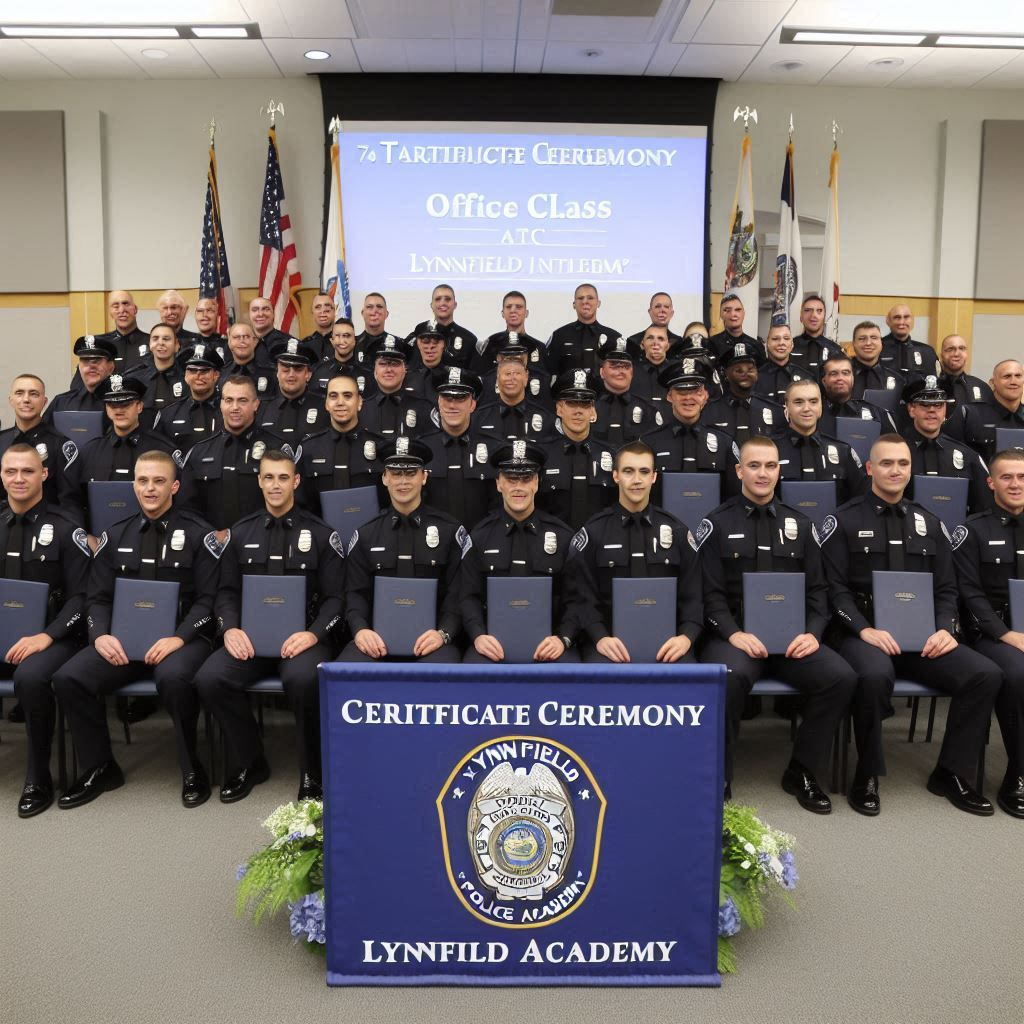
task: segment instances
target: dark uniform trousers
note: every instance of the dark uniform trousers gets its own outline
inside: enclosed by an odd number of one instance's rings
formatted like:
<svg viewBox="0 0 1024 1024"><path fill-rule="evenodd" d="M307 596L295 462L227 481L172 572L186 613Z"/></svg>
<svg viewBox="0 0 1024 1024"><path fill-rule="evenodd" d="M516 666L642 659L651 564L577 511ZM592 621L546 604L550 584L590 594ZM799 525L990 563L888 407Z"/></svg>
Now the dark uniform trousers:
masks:
<svg viewBox="0 0 1024 1024"><path fill-rule="evenodd" d="M1024 771L1024 652L1003 642L982 636L971 645L979 654L993 662L1002 671L1003 681L995 700L995 710L1008 759L1008 774L1019 775Z"/></svg>
<svg viewBox="0 0 1024 1024"><path fill-rule="evenodd" d="M344 662L360 662L371 663L394 662L411 662L429 664L454 664L459 663L463 660L458 648L453 645L443 645L429 654L421 657L409 656L404 657L388 655L380 659L375 659L368 656L359 651L353 640L348 642L342 651L337 660Z"/></svg>

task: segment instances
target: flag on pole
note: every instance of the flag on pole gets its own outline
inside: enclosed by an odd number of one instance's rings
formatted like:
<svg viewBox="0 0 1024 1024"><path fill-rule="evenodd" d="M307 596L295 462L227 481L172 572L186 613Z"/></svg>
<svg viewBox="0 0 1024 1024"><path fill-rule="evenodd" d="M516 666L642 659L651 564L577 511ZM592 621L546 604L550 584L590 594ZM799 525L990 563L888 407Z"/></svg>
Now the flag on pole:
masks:
<svg viewBox="0 0 1024 1024"><path fill-rule="evenodd" d="M798 324L801 306L802 270L802 254L799 224L795 201L794 148L791 141L787 146L781 189L779 241L776 265L773 307L771 319L772 326Z"/></svg>
<svg viewBox="0 0 1024 1024"><path fill-rule="evenodd" d="M218 304L217 332L225 335L234 317L234 296L231 284L222 227L216 163L215 147L211 141L209 149L208 181L202 234L199 291L199 298L213 298Z"/></svg>
<svg viewBox="0 0 1024 1024"><path fill-rule="evenodd" d="M260 266L258 284L259 295L269 300L274 307L276 327L287 334L299 311L297 293L301 285L301 280L279 163L275 126L269 128L268 154L260 220Z"/></svg>
<svg viewBox="0 0 1024 1024"><path fill-rule="evenodd" d="M820 294L825 307L825 320L823 336L837 343L839 342L840 290L840 244L838 186L839 174L839 149L834 148L831 156L829 176L829 203L827 213L823 249Z"/></svg>
<svg viewBox="0 0 1024 1024"><path fill-rule="evenodd" d="M730 224L730 234L723 294L736 294L743 303L745 314L744 329L748 334L757 335L759 292L759 256L756 238L752 183L751 140L746 133L743 138L735 197Z"/></svg>
<svg viewBox="0 0 1024 1024"><path fill-rule="evenodd" d="M331 174L329 203L321 286L323 291L330 296L337 306L341 315L350 318L352 314L347 269L345 259L344 233L342 217L339 147L336 136L331 148Z"/></svg>

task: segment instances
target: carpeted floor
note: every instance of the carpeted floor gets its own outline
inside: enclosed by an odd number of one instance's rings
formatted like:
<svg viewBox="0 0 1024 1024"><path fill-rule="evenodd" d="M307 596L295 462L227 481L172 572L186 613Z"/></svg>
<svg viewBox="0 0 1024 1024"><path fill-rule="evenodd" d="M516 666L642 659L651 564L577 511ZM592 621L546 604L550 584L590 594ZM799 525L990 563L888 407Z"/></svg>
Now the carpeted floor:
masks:
<svg viewBox="0 0 1024 1024"><path fill-rule="evenodd" d="M768 713L745 725L734 796L759 807L767 821L798 836L798 909L776 903L765 930L739 937L740 974L725 977L722 989L327 989L321 960L292 945L284 919L256 927L233 916L234 869L265 838L259 822L278 804L294 797L296 781L287 717L268 718L268 746L275 775L244 802L228 807L214 800L193 812L182 809L169 725L161 714L137 726L130 748L115 734L115 749L129 784L86 808L19 821L14 810L23 779L24 738L19 726L0 724L0 845L2 856L0 1019L6 1024L191 1022L334 1021L370 1022L507 1020L671 1022L720 1020L770 1022L1020 1022L1024 1017L1024 824L1001 813L984 820L962 814L923 788L938 745L906 744L905 710L887 724L890 775L882 784L882 817L870 821L853 813L840 797L828 819L807 814L777 786L787 755L787 724ZM993 797L1006 762L995 733L989 755L987 792Z"/></svg>

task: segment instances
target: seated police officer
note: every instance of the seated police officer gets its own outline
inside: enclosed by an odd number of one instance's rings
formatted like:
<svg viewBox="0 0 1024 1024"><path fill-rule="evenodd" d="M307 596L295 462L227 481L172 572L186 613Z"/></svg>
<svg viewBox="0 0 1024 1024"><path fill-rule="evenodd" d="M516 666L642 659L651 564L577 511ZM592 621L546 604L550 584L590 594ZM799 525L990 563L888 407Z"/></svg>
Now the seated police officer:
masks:
<svg viewBox="0 0 1024 1024"><path fill-rule="evenodd" d="M656 654L657 662L696 662L693 647L701 632L703 619L700 572L692 538L684 524L668 512L650 503L651 490L656 478L653 452L644 441L633 441L617 450L613 466L613 479L620 493L616 505L596 514L575 535L572 542L577 552L569 579L580 625L587 636L581 655L584 662L625 663L632 659L624 640L611 634L614 578L677 577L677 634L666 640Z"/></svg>
<svg viewBox="0 0 1024 1024"><path fill-rule="evenodd" d="M548 340L544 358L547 369L556 376L575 368L595 370L599 367L599 349L611 340L620 337L619 331L601 324L596 317L601 304L596 286L585 282L575 289L572 305L577 319L556 329Z"/></svg>
<svg viewBox="0 0 1024 1024"><path fill-rule="evenodd" d="M36 449L23 442L10 446L0 458L0 475L6 491L6 502L0 506L0 576L5 580L22 580L49 585L46 625L42 632L21 637L3 654L3 678L12 678L24 717L27 736L27 762L24 788L18 803L18 817L28 818L48 809L55 796L49 767L56 708L50 682L56 670L79 650L83 642L85 593L91 555L84 531L62 510L45 502L44 487L47 471Z"/></svg>
<svg viewBox="0 0 1024 1024"><path fill-rule="evenodd" d="M223 369L224 363L215 346L206 342L199 342L184 351L179 360L184 372L185 396L163 408L156 416L153 429L169 438L176 448L187 454L196 443L210 437L220 429L219 398L217 392L218 374Z"/></svg>
<svg viewBox="0 0 1024 1024"><path fill-rule="evenodd" d="M114 344L101 337L87 335L77 340L73 350L79 361L76 377L82 384L56 396L51 404L47 407L43 417L46 422L52 425L54 412L73 411L104 411L105 383L114 371L116 350Z"/></svg>
<svg viewBox="0 0 1024 1024"><path fill-rule="evenodd" d="M184 393L184 372L178 362L179 342L173 327L166 323L159 323L153 327L150 333L148 358L134 365L129 369L128 374L144 384L143 404L147 412L145 419L147 425L153 425L155 414L168 405L180 399Z"/></svg>
<svg viewBox="0 0 1024 1024"><path fill-rule="evenodd" d="M835 436L837 418L849 417L878 422L882 433L895 432L895 423L889 412L863 400L853 398L854 380L853 362L842 350L831 353L823 364L821 383L825 398L819 429L825 436Z"/></svg>
<svg viewBox="0 0 1024 1024"><path fill-rule="evenodd" d="M532 398L529 388L530 376L528 350L522 336L510 330L501 349L494 354L497 361L494 375L491 379L496 387L496 399L479 405L473 419L473 428L499 441L522 439L542 441L552 434L554 427L554 417L547 405Z"/></svg>
<svg viewBox="0 0 1024 1024"><path fill-rule="evenodd" d="M259 418L259 426L280 436L296 450L304 438L323 429L329 418L323 405L323 393L317 388L309 388L316 356L312 348L293 338L275 345L270 354L276 363L277 395L262 402Z"/></svg>
<svg viewBox="0 0 1024 1024"><path fill-rule="evenodd" d="M1016 448L996 454L990 466L989 483L994 493L995 508L970 516L965 524L953 530L952 541L964 616L962 621L971 647L1001 668L1003 681L994 704L1007 756L1007 769L997 794L997 803L1007 814L1024 819L1024 623L1014 621L1010 614L1009 581L1024 579L1024 453Z"/></svg>
<svg viewBox="0 0 1024 1024"><path fill-rule="evenodd" d="M966 782L977 764L1001 676L995 664L956 641L957 587L950 544L941 522L928 511L903 496L911 474L911 455L906 441L894 434L882 434L873 445L867 466L872 490L840 506L834 517L827 517L819 533L831 597L840 631L837 650L859 676L851 708L859 763L847 798L855 811L871 816L880 812L878 777L886 773L882 741L882 721L893 714L891 695L896 676L915 679L952 696L939 761L928 781L929 791L946 796L955 807L975 814L992 815L992 804ZM872 571L929 572L933 578L936 629L919 652L902 652L892 635L874 616Z"/></svg>
<svg viewBox="0 0 1024 1024"><path fill-rule="evenodd" d="M70 809L90 802L104 792L124 785L124 775L113 757L104 701L96 699L140 679L152 677L174 724L178 758L182 774L182 803L190 809L209 799L209 784L197 752L198 697L194 685L195 674L209 654L221 547L208 524L193 513L175 506L172 500L178 489L176 463L165 451L142 452L134 466L134 490L142 512L118 522L101 536L90 576L87 597L89 643L54 675L54 688L68 716L82 773L58 801L59 808ZM119 637L110 634L117 578L178 582L179 588L175 633L155 641L142 660L129 660Z"/></svg>
<svg viewBox="0 0 1024 1024"><path fill-rule="evenodd" d="M598 373L603 386L595 401L596 420L592 427L593 433L614 448L635 440L663 425L663 417L653 402L637 394L632 390L635 368L641 357L640 347L617 335L601 345L598 350L599 366Z"/></svg>
<svg viewBox="0 0 1024 1024"><path fill-rule="evenodd" d="M741 483L741 493L725 501L703 520L696 534L704 585L704 611L709 633L701 658L704 663L725 664L728 669L726 708L726 781L731 784L735 750L744 704L754 683L767 674L797 687L805 697L790 761L782 777L782 787L806 809L821 814L831 813L831 800L818 784L815 775L826 763L835 729L846 711L857 680L851 668L832 650L821 645L821 637L829 621L827 586L813 525L799 512L774 497L779 477L778 449L771 438L752 436L742 445L736 473ZM805 630L791 639L784 654L769 654L762 639L745 628L743 600L745 574L757 572L800 573L804 574Z"/></svg>
<svg viewBox="0 0 1024 1024"><path fill-rule="evenodd" d="M322 797L319 719L318 663L330 660L336 651L344 606L345 582L344 550L337 533L324 521L294 503L300 480L290 453L269 449L259 460L259 483L265 506L233 524L227 544L215 606L217 624L225 645L210 656L196 676L196 685L205 706L214 714L224 734L227 760L226 776L220 791L220 802L231 803L244 799L256 784L266 781L270 774L257 724L250 708L245 687L268 676L279 676L296 721L300 780L298 800ZM278 657L257 656L242 619L243 576L304 576L306 583L306 627L286 637Z"/></svg>
<svg viewBox="0 0 1024 1024"><path fill-rule="evenodd" d="M737 342L724 350L718 358L725 380L723 396L705 404L701 417L701 423L718 428L731 436L740 444L751 434L771 435L782 425L784 409L776 403L754 393L759 367L765 359L760 343L752 344L746 340Z"/></svg>
<svg viewBox="0 0 1024 1024"><path fill-rule="evenodd" d="M567 524L535 508L540 475L547 458L541 447L519 439L494 451L491 459L503 508L485 517L471 532L472 545L462 560L459 583L463 626L471 644L463 658L464 663L504 662L505 653L498 638L487 633L487 579L492 576L545 577L552 579L552 633L540 640L532 657L539 662L580 660L573 649L578 628L566 597L566 563L576 551L571 545L573 531Z"/></svg>
<svg viewBox="0 0 1024 1024"><path fill-rule="evenodd" d="M401 435L416 437L435 428L430 419L432 408L431 403L420 397L406 384L409 350L405 342L391 335L387 335L366 349L366 361L372 368L374 387L370 395L365 392L361 420L368 430L390 440Z"/></svg>
<svg viewBox="0 0 1024 1024"><path fill-rule="evenodd" d="M371 292L366 294L360 314L364 322L364 330L357 335L356 341L357 345L356 350L360 361L369 361L364 359L372 347L378 343L386 340L389 336L385 329L385 322L390 316L385 297L377 292Z"/></svg>
<svg viewBox="0 0 1024 1024"><path fill-rule="evenodd" d="M792 382L804 379L814 379L811 371L792 358L794 344L789 325L781 324L770 327L765 343L765 363L759 367L753 393L769 399L778 404L783 404L786 390Z"/></svg>
<svg viewBox="0 0 1024 1024"><path fill-rule="evenodd" d="M322 359L313 369L311 386L317 387L322 391L326 391L327 385L336 373L349 371L355 379L361 395L370 395L375 389L375 383L371 374L365 367L360 357L356 355L356 337L352 321L347 318L339 318L332 327L331 336L331 345Z"/></svg>
<svg viewBox="0 0 1024 1024"><path fill-rule="evenodd" d="M339 655L339 661L365 661L392 658L381 635L374 628L374 580L376 576L438 579L437 626L426 630L415 639L413 657L420 662L449 663L462 660L454 642L460 628L458 582L459 563L472 543L464 527L447 514L421 502L427 475L425 467L431 460L431 450L420 441L401 436L380 446L377 455L383 466L382 480L390 498L390 504L353 534L348 550L346 619L353 638Z"/></svg>
<svg viewBox="0 0 1024 1024"><path fill-rule="evenodd" d="M433 319L444 343L446 363L466 368L479 338L475 334L455 322L454 315L458 305L453 288L446 284L439 284L433 288L430 306ZM408 340L416 339L427 323L427 320L416 325Z"/></svg>

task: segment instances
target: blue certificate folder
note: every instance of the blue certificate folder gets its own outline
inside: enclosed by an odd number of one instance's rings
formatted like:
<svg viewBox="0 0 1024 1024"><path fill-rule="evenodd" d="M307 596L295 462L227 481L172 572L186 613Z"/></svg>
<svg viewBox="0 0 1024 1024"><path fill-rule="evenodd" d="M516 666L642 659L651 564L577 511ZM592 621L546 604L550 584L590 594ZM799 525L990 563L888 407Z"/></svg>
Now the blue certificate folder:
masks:
<svg viewBox="0 0 1024 1024"><path fill-rule="evenodd" d="M389 655L412 656L416 639L426 631L437 628L437 580L378 576L374 579L373 628L382 638Z"/></svg>
<svg viewBox="0 0 1024 1024"><path fill-rule="evenodd" d="M996 443L995 451L998 452L1014 448L1024 448L1024 428L1014 428L996 427L995 432Z"/></svg>
<svg viewBox="0 0 1024 1024"><path fill-rule="evenodd" d="M1016 631L1024 631L1024 580L1018 579L1009 579L1008 584L1009 610L1009 627Z"/></svg>
<svg viewBox="0 0 1024 1024"><path fill-rule="evenodd" d="M967 515L968 479L921 474L913 477L913 500L927 509L937 516L950 532L965 522Z"/></svg>
<svg viewBox="0 0 1024 1024"><path fill-rule="evenodd" d="M88 486L89 516L90 533L97 538L114 523L140 511L132 481L89 481Z"/></svg>
<svg viewBox="0 0 1024 1024"><path fill-rule="evenodd" d="M43 632L47 623L49 585L45 583L19 580L0 579L0 658L21 638Z"/></svg>
<svg viewBox="0 0 1024 1024"><path fill-rule="evenodd" d="M256 656L279 658L282 645L290 635L306 630L306 576L242 575L242 610L241 627L253 644Z"/></svg>
<svg viewBox="0 0 1024 1024"><path fill-rule="evenodd" d="M103 432L104 427L105 413L101 411L78 411L70 410L55 412L53 418L54 426L57 431L72 440L80 448L89 441L100 436Z"/></svg>
<svg viewBox="0 0 1024 1024"><path fill-rule="evenodd" d="M874 627L889 631L903 652L920 652L927 640L936 630L934 603L933 577L931 573L886 571L876 570L872 572Z"/></svg>
<svg viewBox="0 0 1024 1024"><path fill-rule="evenodd" d="M865 463L869 459L871 446L881 433L881 424L874 420L868 420L852 417L843 417L837 416L835 422L835 433L836 437L849 445Z"/></svg>
<svg viewBox="0 0 1024 1024"><path fill-rule="evenodd" d="M685 472L667 472L660 475L662 487L662 506L673 515L684 523L691 531L695 531L709 511L721 504L720 493L721 476L717 473Z"/></svg>
<svg viewBox="0 0 1024 1024"><path fill-rule="evenodd" d="M803 573L767 572L743 573L743 628L745 632L753 634L763 643L769 654L784 654L795 637L806 632L805 578Z"/></svg>
<svg viewBox="0 0 1024 1024"><path fill-rule="evenodd" d="M552 634L552 579L548 577L492 577L487 578L487 632L498 640L504 651L506 663L532 663L534 652L541 641Z"/></svg>
<svg viewBox="0 0 1024 1024"><path fill-rule="evenodd" d="M816 525L820 527L823 520L836 509L836 489L834 481L809 481L796 480L794 481L782 481L780 485L781 499L785 503L801 512Z"/></svg>
<svg viewBox="0 0 1024 1024"><path fill-rule="evenodd" d="M376 515L379 511L379 501L376 486L366 486L353 488L325 491L320 494L322 518L337 532L346 550L354 532Z"/></svg>
<svg viewBox="0 0 1024 1024"><path fill-rule="evenodd" d="M179 582L141 580L120 577L116 579L111 621L111 634L119 640L129 660L142 661L148 651L157 640L174 635L177 625Z"/></svg>
<svg viewBox="0 0 1024 1024"><path fill-rule="evenodd" d="M613 635L622 641L628 650L633 663L655 663L657 653L666 640L677 634L677 578L613 578Z"/></svg>
<svg viewBox="0 0 1024 1024"><path fill-rule="evenodd" d="M886 410L893 413L899 406L901 393L899 389L865 389L861 399L867 403Z"/></svg>

